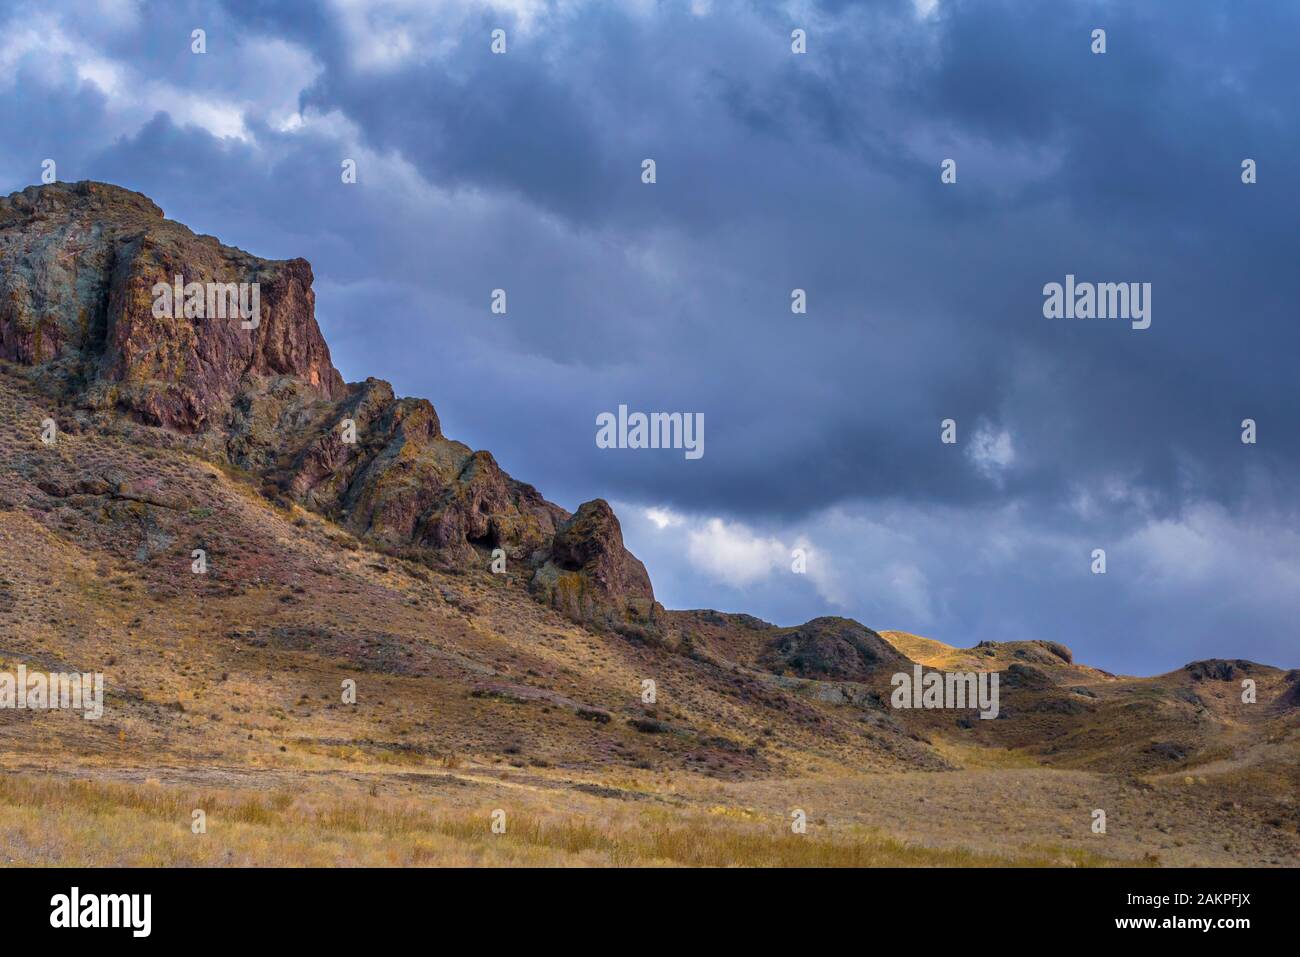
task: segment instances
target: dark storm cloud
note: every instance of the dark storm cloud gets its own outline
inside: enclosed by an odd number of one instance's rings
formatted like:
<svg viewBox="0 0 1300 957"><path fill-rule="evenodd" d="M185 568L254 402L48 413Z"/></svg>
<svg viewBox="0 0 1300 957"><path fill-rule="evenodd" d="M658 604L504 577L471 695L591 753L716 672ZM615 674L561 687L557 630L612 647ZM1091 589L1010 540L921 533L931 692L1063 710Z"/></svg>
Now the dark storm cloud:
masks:
<svg viewBox="0 0 1300 957"><path fill-rule="evenodd" d="M531 353L606 367L628 361L606 329L617 323L642 354L593 412L621 400L671 406L677 396L715 421L711 457L687 470L679 462L586 455L608 482L692 507L796 514L856 495L964 500L1003 493L946 464L934 440L938 418L990 419L1036 439L1041 461L1014 479L1015 491L1049 497L1119 458L1165 507L1177 507L1188 491L1229 499L1242 484L1241 457L1221 454L1246 409L1277 419L1296 413L1295 401L1251 384L1281 379L1276 357L1296 344L1286 309L1297 281L1282 267L1296 203L1280 174L1245 192L1236 177L1241 156L1287 156L1295 133L1276 124L1279 88L1280 52L1236 75L1232 51L1252 41L1253 29L1214 17L1160 22L1121 10L1006 4L944 4L932 25L918 27L908 5L831 10L840 20L813 31L810 67L788 55L786 22L728 12L701 19L674 5L652 20L592 9L513 39L509 56L492 56L486 38L501 16L474 17L446 50L381 71L355 69L337 37L323 45L333 59L303 102L353 117L373 145L402 154L434 183L514 194L615 246L664 245L681 297L630 275L621 287L584 274L570 304L563 268L532 276L527 258L510 264L508 285L549 287L568 308L544 310L516 334ZM1158 317L1152 330L1133 339L1115 327L1051 325L1040 317L1041 285L1065 275L1154 282ZM1005 385L1023 361L1050 369L1050 377L1013 397ZM961 163L960 185L946 193L936 185L938 160L950 154ZM797 320L785 308L794 285L809 289L813 314ZM1098 23L1110 29L1112 51L1102 58L1088 52L1088 32ZM660 183L646 188L635 178L643 154L659 161ZM1187 459L1195 463L1203 489L1184 486ZM1258 353L1260 362L1232 362L1242 352ZM1251 316L1249 337L1232 315ZM650 296L652 320L635 306Z"/></svg>

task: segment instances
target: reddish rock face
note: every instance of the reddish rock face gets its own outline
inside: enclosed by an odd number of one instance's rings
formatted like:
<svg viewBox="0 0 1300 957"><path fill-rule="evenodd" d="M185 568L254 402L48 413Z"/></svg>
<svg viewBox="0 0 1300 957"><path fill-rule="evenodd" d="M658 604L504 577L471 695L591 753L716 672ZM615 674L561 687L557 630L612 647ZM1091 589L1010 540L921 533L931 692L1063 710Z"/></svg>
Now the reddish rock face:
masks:
<svg viewBox="0 0 1300 957"><path fill-rule="evenodd" d="M314 318L311 267L305 260L274 261L257 258L165 219L157 206L141 195L109 185L87 182L33 187L0 201L0 356L29 365L51 364L89 383L84 397L88 405L123 411L144 422L190 433L221 427L234 396L258 377L294 375L323 398L340 398L345 388ZM238 316L216 317L203 316L186 318L183 301L160 316L156 284L171 286L179 275L184 283L258 285L258 328L244 329Z"/></svg>
<svg viewBox="0 0 1300 957"><path fill-rule="evenodd" d="M618 521L607 504L597 499L571 515L502 471L490 453L444 438L434 406L422 399L399 399L382 379L344 385L315 320L312 267L304 260L263 260L168 220L149 198L116 186L84 182L33 187L0 200L0 357L22 363L63 399L103 417L127 416L142 424L179 433L197 449L259 476L266 494L286 497L333 519L374 545L486 570L495 548L506 552L517 580L573 617L586 621L648 618L654 611L653 591L643 565L624 548ZM257 284L258 313L248 329L229 308L225 318L203 315L186 315L183 295L157 308L163 286L173 290L178 275L186 284Z"/></svg>

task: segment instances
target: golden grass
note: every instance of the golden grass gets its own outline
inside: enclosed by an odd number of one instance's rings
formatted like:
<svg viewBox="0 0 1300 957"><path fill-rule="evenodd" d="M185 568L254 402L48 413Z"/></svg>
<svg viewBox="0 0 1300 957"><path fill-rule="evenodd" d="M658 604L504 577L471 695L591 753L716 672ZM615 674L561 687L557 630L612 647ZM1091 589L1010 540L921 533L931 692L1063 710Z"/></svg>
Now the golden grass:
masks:
<svg viewBox="0 0 1300 957"><path fill-rule="evenodd" d="M1018 750L970 745L943 735L932 735L930 740L937 753L958 767L970 769L1029 769L1042 767L1041 763L1032 755Z"/></svg>
<svg viewBox="0 0 1300 957"><path fill-rule="evenodd" d="M888 866L1083 866L1113 863L1086 852L1043 847L1006 857L964 850L912 846L858 826L820 835L790 833L784 821L754 815L648 808L600 819L543 812L509 813L505 834L491 833L491 806L477 812L437 810L416 799L380 797L351 799L278 791L201 792L151 783L131 784L12 775L0 776L0 846L7 849L3 863L27 865L106 866L408 866L435 865L592 866L710 866L857 867ZM207 814L207 834L191 833L191 814L197 808Z"/></svg>

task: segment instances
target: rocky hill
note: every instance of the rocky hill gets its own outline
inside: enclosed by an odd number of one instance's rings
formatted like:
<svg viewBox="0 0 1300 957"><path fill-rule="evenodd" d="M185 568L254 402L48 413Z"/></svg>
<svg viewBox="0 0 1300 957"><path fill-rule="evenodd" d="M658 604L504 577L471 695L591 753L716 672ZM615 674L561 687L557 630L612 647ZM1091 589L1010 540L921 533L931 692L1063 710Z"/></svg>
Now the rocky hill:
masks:
<svg viewBox="0 0 1300 957"><path fill-rule="evenodd" d="M304 260L266 261L169 221L149 198L105 183L36 186L0 201L0 357L32 369L31 378L49 397L67 406L72 430L101 426L119 416L175 434L184 447L259 477L268 498L285 497L332 519L378 547L460 566L487 565L493 549L502 548L509 563L523 563L528 585L574 618L651 623L656 609L644 566L624 548L618 521L605 501L588 502L573 515L502 471L489 452L473 450L443 436L437 413L427 400L396 398L389 383L374 379L347 386L336 371L314 315L311 265ZM202 286L195 311L212 311L207 285L258 285L256 319L190 317L175 294L172 309L158 309L159 296L194 283Z"/></svg>

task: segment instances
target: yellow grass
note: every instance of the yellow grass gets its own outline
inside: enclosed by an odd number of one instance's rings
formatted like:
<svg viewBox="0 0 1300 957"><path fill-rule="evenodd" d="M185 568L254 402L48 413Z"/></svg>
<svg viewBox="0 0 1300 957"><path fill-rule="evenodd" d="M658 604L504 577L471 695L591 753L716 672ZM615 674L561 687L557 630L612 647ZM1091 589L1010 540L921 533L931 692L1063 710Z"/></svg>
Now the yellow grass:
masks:
<svg viewBox="0 0 1300 957"><path fill-rule="evenodd" d="M790 834L786 822L747 813L683 812L651 807L615 821L534 811L508 815L505 834L491 833L491 806L476 812L439 810L412 798L338 798L280 791L197 791L154 783L136 784L60 779L11 774L0 777L0 840L5 864L85 866L416 866L439 865L586 866L780 866L788 867L1086 865L1109 863L1085 852L1044 847L1007 858L963 850L916 847L856 826L824 836ZM207 834L191 833L192 811L205 810Z"/></svg>

